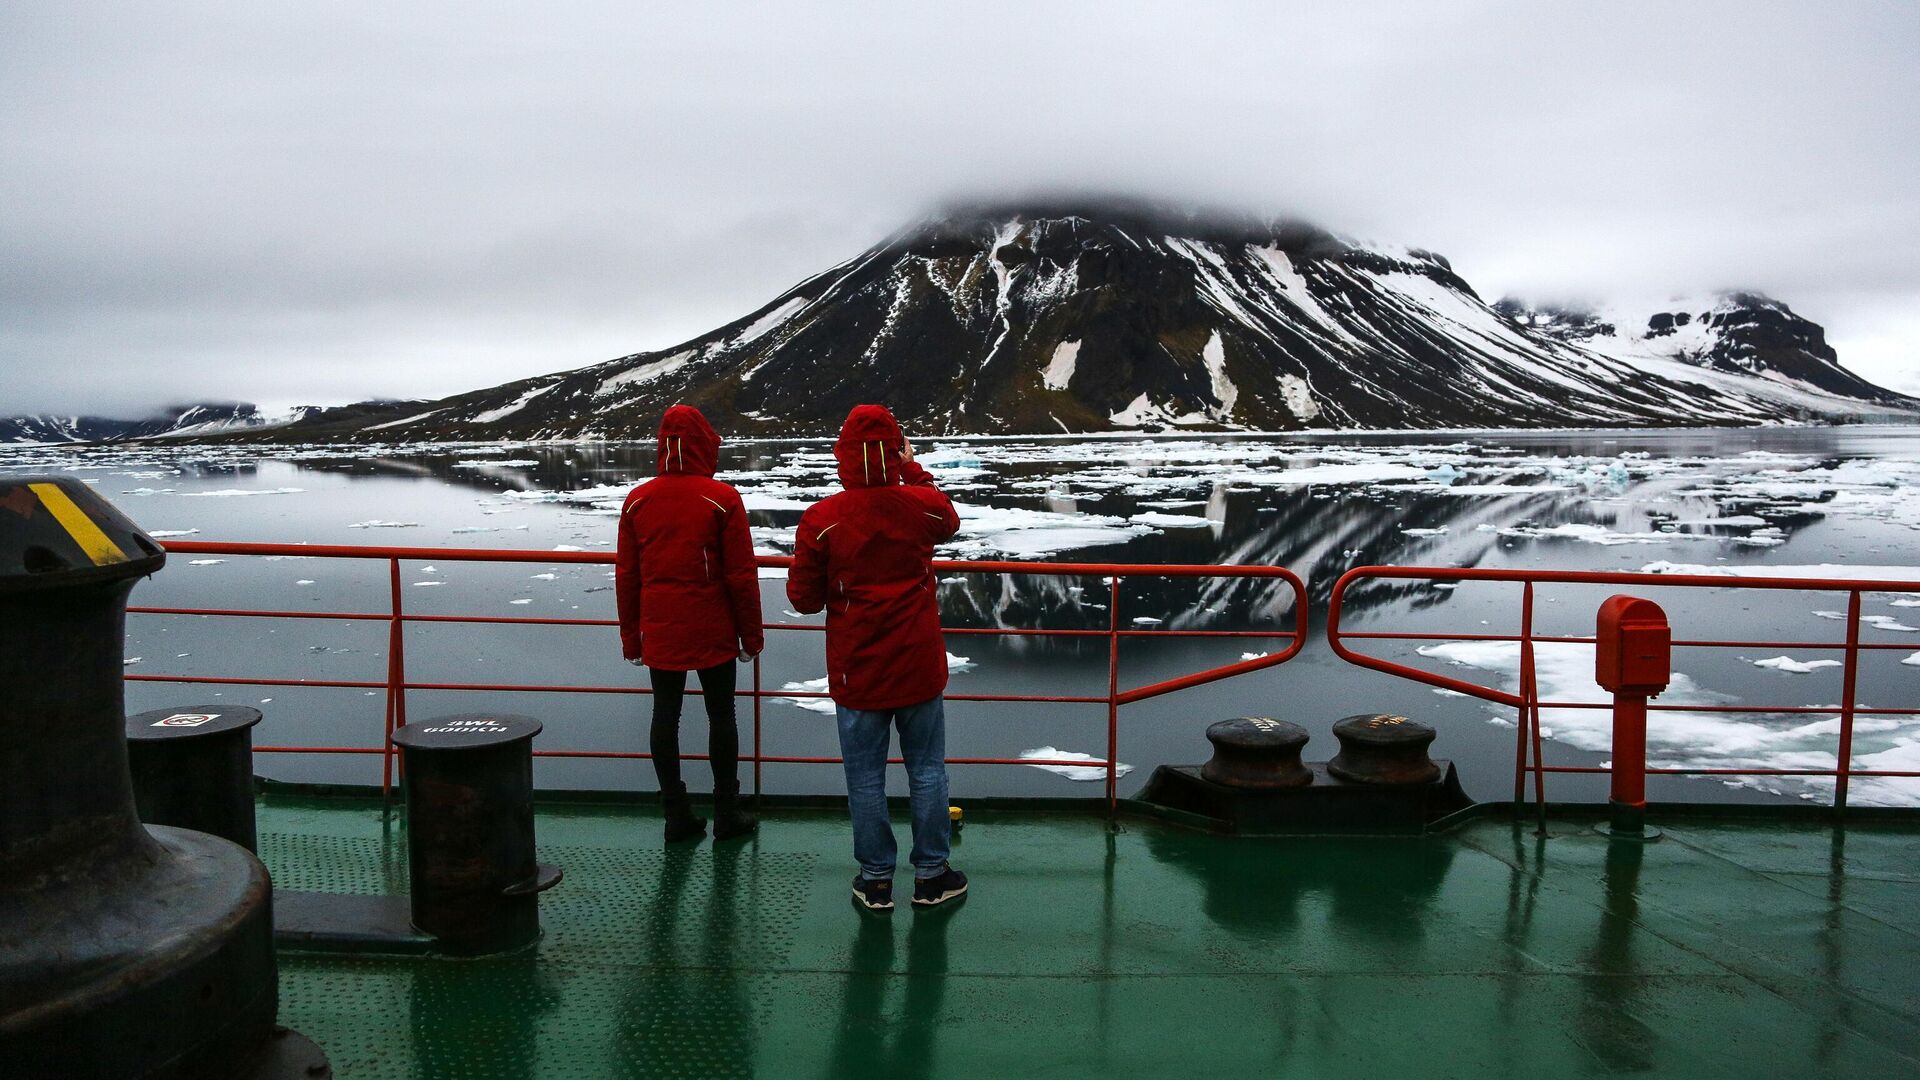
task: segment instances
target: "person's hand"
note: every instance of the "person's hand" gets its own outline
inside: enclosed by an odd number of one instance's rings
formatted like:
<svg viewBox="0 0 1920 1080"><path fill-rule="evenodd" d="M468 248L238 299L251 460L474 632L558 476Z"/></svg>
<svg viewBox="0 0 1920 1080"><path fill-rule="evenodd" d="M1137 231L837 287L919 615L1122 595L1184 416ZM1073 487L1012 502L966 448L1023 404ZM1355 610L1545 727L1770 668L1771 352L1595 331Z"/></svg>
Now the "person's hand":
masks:
<svg viewBox="0 0 1920 1080"><path fill-rule="evenodd" d="M742 664L747 664L752 662L759 653L743 649L738 654L737 661Z"/></svg>
<svg viewBox="0 0 1920 1080"><path fill-rule="evenodd" d="M636 657L627 658L627 662L635 666L640 666L644 667L645 663L643 658Z"/></svg>
<svg viewBox="0 0 1920 1080"><path fill-rule="evenodd" d="M914 453L912 449L910 441L903 440L903 444L900 452L901 460L909 463L914 461Z"/></svg>

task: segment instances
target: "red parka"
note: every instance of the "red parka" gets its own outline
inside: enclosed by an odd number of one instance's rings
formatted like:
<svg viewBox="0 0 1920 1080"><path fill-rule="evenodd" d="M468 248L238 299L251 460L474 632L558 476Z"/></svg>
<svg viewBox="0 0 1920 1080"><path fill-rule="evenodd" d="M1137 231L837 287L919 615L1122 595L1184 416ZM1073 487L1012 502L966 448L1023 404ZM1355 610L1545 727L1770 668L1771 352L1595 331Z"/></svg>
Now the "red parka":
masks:
<svg viewBox="0 0 1920 1080"><path fill-rule="evenodd" d="M787 596L803 614L826 610L826 645L829 695L838 703L854 709L886 710L924 702L942 693L949 679L931 562L933 546L954 536L959 522L950 499L938 490L925 468L901 458L905 440L894 417L882 406L862 405L851 410L834 448L843 490L808 508L799 522Z"/></svg>
<svg viewBox="0 0 1920 1080"><path fill-rule="evenodd" d="M627 497L619 522L615 588L624 656L664 670L691 671L732 661L739 652L758 653L764 647L760 596L747 515L737 490L714 479L720 438L697 408L676 404L667 410L660 425L657 476L635 488Z"/></svg>

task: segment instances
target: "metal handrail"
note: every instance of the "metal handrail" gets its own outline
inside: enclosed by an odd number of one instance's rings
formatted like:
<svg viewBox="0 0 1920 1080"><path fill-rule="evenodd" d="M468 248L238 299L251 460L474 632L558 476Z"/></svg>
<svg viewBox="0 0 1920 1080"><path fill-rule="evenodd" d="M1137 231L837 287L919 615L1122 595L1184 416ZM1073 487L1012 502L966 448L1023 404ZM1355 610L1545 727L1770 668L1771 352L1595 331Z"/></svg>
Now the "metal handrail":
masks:
<svg viewBox="0 0 1920 1080"><path fill-rule="evenodd" d="M1397 677L1518 709L1513 802L1523 802L1527 775L1532 775L1535 801L1544 805L1546 773L1611 773L1611 767L1547 765L1542 758L1541 709L1613 709L1613 703L1540 700L1533 662L1533 646L1542 643L1593 644L1592 636L1550 636L1533 634L1534 590L1538 584L1605 585L1638 588L1697 588L1840 592L1848 594L1845 641L1835 642L1675 639L1674 648L1842 649L1843 696L1838 706L1789 706L1649 704L1649 711L1737 714L1814 714L1839 716L1839 742L1834 769L1688 768L1644 768L1646 774L1708 776L1834 776L1834 809L1842 812L1847 804L1849 782L1852 777L1920 778L1920 771L1857 769L1852 762L1853 725L1857 716L1920 716L1920 708L1880 708L1857 705L1858 660L1862 652L1912 650L1911 644L1861 642L1859 629L1862 595L1871 592L1920 592L1920 580L1888 580L1781 577L1736 577L1717 575L1395 566L1368 566L1351 569L1334 584L1325 635L1332 650L1346 662ZM1341 625L1347 591L1358 583L1390 579L1442 581L1496 581L1522 584L1519 635L1345 631ZM1362 640L1519 642L1521 650L1518 692L1512 693L1357 651L1347 643Z"/></svg>
<svg viewBox="0 0 1920 1080"><path fill-rule="evenodd" d="M947 759L952 764L1101 766L1110 811L1117 806L1118 712L1120 706L1277 666L1300 654L1308 635L1305 582L1285 567L1039 562L976 560L934 560L935 571L1105 577L1109 584L1108 626L1104 629L942 628L945 634L1103 638L1109 642L1107 693L1100 695L947 694L948 700L1058 704L1105 704L1109 715L1105 760L961 757ZM621 694L652 694L649 687L412 681L406 675L404 627L410 623L448 623L614 627L618 620L569 618L413 614L403 608L400 563L408 561L613 565L616 556L603 552L173 541L164 544L168 553L382 560L388 563L390 603L386 612L309 611L274 609L131 606L133 614L308 619L387 622L389 629L387 674L383 680L295 679L126 673L126 681L386 690L383 740L379 747L259 745L257 753L382 754L382 788L392 790L395 755L392 732L406 723L408 690ZM1120 581L1130 577L1278 579L1294 593L1294 627L1284 631L1122 629L1120 622ZM1131 637L1177 637L1291 639L1282 651L1122 690L1119 684L1119 641ZM752 663L752 689L740 692L753 700L753 752L741 757L753 764L753 788L760 794L762 764L829 764L840 758L768 754L762 747L762 701L766 698L827 698L824 692L763 690L760 660ZM648 752L581 750L538 750L542 757L648 759ZM825 627L812 624L764 623L768 631L824 632ZM756 556L758 568L791 567L791 557ZM703 760L697 752L682 757Z"/></svg>

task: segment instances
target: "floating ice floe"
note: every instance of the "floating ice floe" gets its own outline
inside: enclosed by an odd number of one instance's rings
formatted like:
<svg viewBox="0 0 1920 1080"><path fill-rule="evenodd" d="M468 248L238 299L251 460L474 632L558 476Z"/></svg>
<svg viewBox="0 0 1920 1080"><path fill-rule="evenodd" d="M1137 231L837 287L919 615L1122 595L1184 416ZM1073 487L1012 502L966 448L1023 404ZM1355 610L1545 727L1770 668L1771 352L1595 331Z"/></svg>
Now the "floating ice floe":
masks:
<svg viewBox="0 0 1920 1080"><path fill-rule="evenodd" d="M502 459L500 460L470 461L455 462L451 467L455 468L481 470L496 467L519 467L536 466L542 463L537 459Z"/></svg>
<svg viewBox="0 0 1920 1080"><path fill-rule="evenodd" d="M782 697L775 700L806 710L826 715L834 714L837 708L830 697L806 698ZM790 681L783 684L781 689L790 692L827 694L829 683L827 675L812 679ZM946 652L945 656L949 674L959 674L971 670L976 666L969 658Z"/></svg>
<svg viewBox="0 0 1920 1080"><path fill-rule="evenodd" d="M447 583L443 581L434 580L436 581L418 581L412 583L412 587L426 587L441 586Z"/></svg>
<svg viewBox="0 0 1920 1080"><path fill-rule="evenodd" d="M302 493L306 489L291 487L283 487L268 489L225 489L182 493L182 497L203 497L207 498L240 497Z"/></svg>
<svg viewBox="0 0 1920 1080"><path fill-rule="evenodd" d="M1086 513L1064 513L1017 508L955 504L961 525L958 539L940 546L941 553L954 557L971 558L1000 554L1016 557L1037 557L1081 548L1117 544L1155 531L1152 526L1126 522L1120 518Z"/></svg>
<svg viewBox="0 0 1920 1080"><path fill-rule="evenodd" d="M1822 669L1842 667L1843 663L1837 660L1825 659L1800 661L1784 655L1752 661L1753 666L1775 670L1787 673L1807 673Z"/></svg>
<svg viewBox="0 0 1920 1080"><path fill-rule="evenodd" d="M1219 526L1225 523L1221 520L1197 516L1172 514L1150 511L1135 514L1128 518L1131 523L1150 526L1157 528L1195 528Z"/></svg>
<svg viewBox="0 0 1920 1080"><path fill-rule="evenodd" d="M163 539L183 537L198 534L202 531L196 528L181 530L148 530L147 535L153 538Z"/></svg>
<svg viewBox="0 0 1920 1080"><path fill-rule="evenodd" d="M293 582L297 586L307 586L317 584L313 579L300 579Z"/></svg>
<svg viewBox="0 0 1920 1080"><path fill-rule="evenodd" d="M1400 527L1399 532L1411 537L1428 537L1446 535L1449 530L1448 526L1443 525L1436 527Z"/></svg>
<svg viewBox="0 0 1920 1080"><path fill-rule="evenodd" d="M1044 770L1074 781L1100 781L1107 777L1105 764L1083 765L1044 763L1036 762L1028 767ZM1022 759L1037 759L1041 762L1061 761L1072 762L1076 761L1097 762L1102 760L1086 753L1061 750L1052 746L1042 746L1021 751L1018 756ZM1126 776L1134 767L1125 763L1116 763L1115 776Z"/></svg>
<svg viewBox="0 0 1920 1080"><path fill-rule="evenodd" d="M190 560L188 565L197 566L207 566L219 564L226 562L228 560L216 558L204 559Z"/></svg>
<svg viewBox="0 0 1920 1080"><path fill-rule="evenodd" d="M1694 534L1674 532L1646 532L1630 533L1616 532L1598 524L1586 523L1565 523L1549 527L1517 525L1491 529L1500 536L1539 539L1565 539L1607 546L1630 544L1663 544L1679 541L1716 541L1724 538L1707 534Z"/></svg>
<svg viewBox="0 0 1920 1080"><path fill-rule="evenodd" d="M1920 632L1920 628L1908 625L1891 616L1874 614L1860 616L1859 621L1874 629L1896 632ZM1847 618L1844 612L1822 610L1813 612L1816 617L1833 620L1843 621Z"/></svg>
<svg viewBox="0 0 1920 1080"><path fill-rule="evenodd" d="M549 572L530 575L530 580L549 581L557 580L557 574Z"/></svg>
<svg viewBox="0 0 1920 1080"><path fill-rule="evenodd" d="M1164 620L1159 618L1148 616L1137 616L1132 619L1132 623L1137 626L1156 626L1164 624Z"/></svg>
<svg viewBox="0 0 1920 1080"><path fill-rule="evenodd" d="M371 519L366 521L349 524L346 528L357 529L388 528L407 528L418 527L418 523L412 522L393 521L377 519Z"/></svg>
<svg viewBox="0 0 1920 1080"><path fill-rule="evenodd" d="M531 598L520 598L510 600L509 603L513 605L527 605L533 602Z"/></svg>

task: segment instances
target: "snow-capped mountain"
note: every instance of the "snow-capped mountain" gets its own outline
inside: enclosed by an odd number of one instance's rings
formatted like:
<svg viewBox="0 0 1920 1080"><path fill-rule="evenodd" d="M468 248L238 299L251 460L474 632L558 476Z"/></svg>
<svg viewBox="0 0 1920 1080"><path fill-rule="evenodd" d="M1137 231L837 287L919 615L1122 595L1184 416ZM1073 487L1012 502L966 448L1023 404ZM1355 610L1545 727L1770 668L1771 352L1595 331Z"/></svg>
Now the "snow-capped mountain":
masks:
<svg viewBox="0 0 1920 1080"><path fill-rule="evenodd" d="M59 416L41 415L0 418L0 443L55 443L120 441L130 439L199 437L292 422L306 417L312 410L303 406L287 417L267 418L252 403L204 403L169 407L152 416L129 420L92 416Z"/></svg>
<svg viewBox="0 0 1920 1080"><path fill-rule="evenodd" d="M1897 404L1903 397L1869 382L1840 366L1822 327L1797 315L1786 304L1752 291L1731 291L1698 298L1678 299L1651 309L1616 307L1602 309L1532 306L1510 298L1493 307L1535 333L1628 361L1674 361L1732 375L1759 376L1788 388L1807 388L1861 401Z"/></svg>
<svg viewBox="0 0 1920 1080"><path fill-rule="evenodd" d="M1745 296L1703 318L1579 335L1523 307L1491 308L1440 254L1353 242L1306 224L1204 217L1146 205L993 208L935 218L795 287L743 318L681 345L435 401L326 410L277 431L273 437L378 439L650 437L665 405L695 403L723 432L772 435L831 433L854 403L884 402L915 430L942 433L1051 433L1178 428L1190 430L1744 424L1907 410L1920 404L1879 389L1838 367L1819 330L1775 303Z"/></svg>

